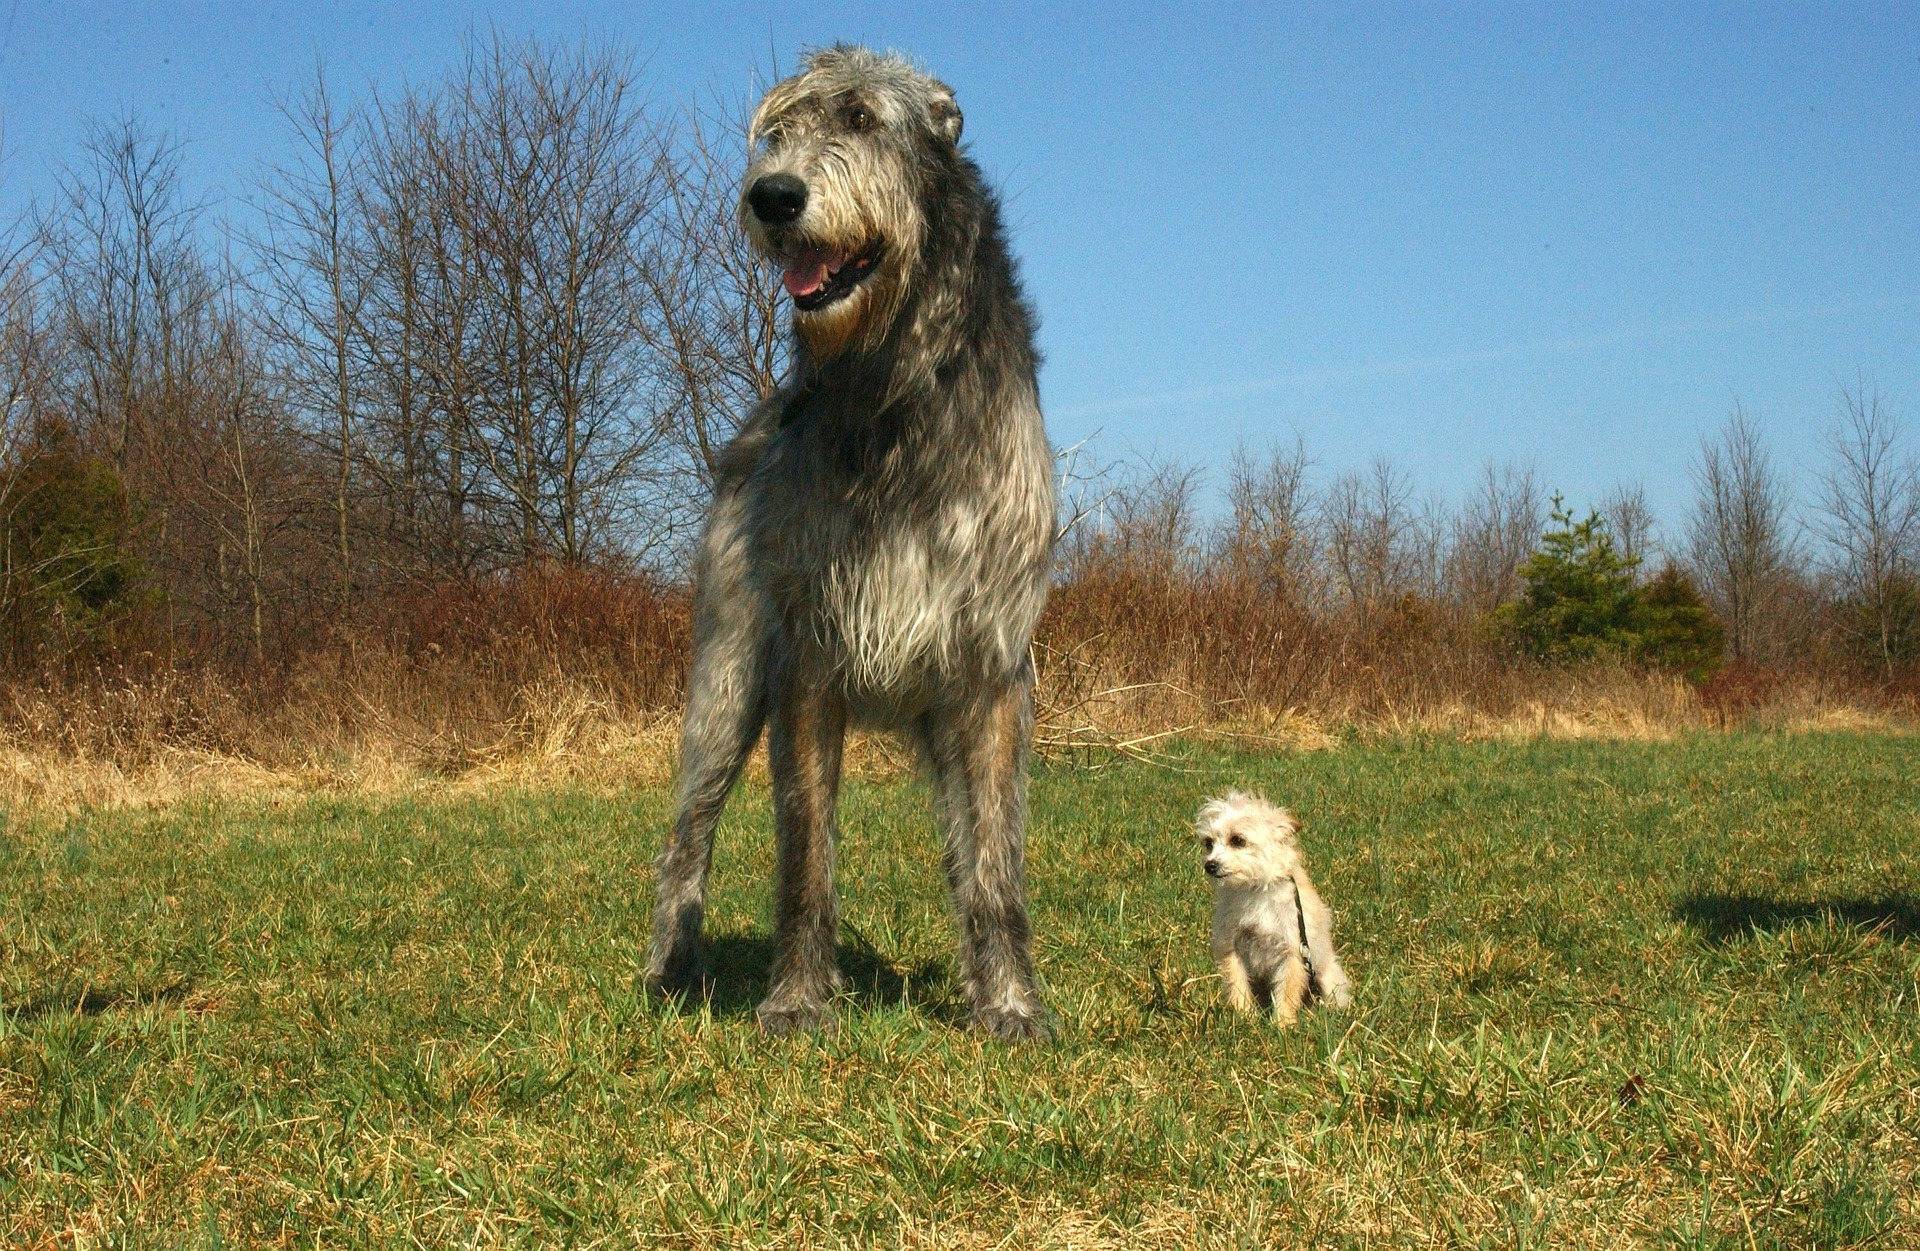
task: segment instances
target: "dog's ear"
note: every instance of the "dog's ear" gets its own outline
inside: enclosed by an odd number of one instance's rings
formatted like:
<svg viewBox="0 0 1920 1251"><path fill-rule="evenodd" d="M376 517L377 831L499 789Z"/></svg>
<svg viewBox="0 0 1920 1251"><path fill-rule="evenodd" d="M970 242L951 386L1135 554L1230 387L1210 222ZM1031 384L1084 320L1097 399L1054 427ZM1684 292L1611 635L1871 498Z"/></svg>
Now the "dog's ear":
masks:
<svg viewBox="0 0 1920 1251"><path fill-rule="evenodd" d="M928 105L935 131L949 143L957 144L962 132L964 119L953 89L944 83L935 80L932 87Z"/></svg>

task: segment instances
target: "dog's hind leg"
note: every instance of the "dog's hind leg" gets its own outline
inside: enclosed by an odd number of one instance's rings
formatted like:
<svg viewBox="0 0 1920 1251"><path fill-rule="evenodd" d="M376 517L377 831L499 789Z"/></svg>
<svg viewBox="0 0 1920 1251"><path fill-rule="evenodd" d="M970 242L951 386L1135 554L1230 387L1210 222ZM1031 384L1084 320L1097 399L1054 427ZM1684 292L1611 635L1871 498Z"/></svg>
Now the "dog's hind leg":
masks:
<svg viewBox="0 0 1920 1251"><path fill-rule="evenodd" d="M1301 900L1301 911L1305 921L1307 953L1312 965L1313 991L1334 1009L1347 1009L1352 1003L1351 982L1342 965L1334 945L1332 915L1303 870L1295 874L1295 885Z"/></svg>
<svg viewBox="0 0 1920 1251"><path fill-rule="evenodd" d="M1027 812L1025 784L1032 725L1030 669L990 695L929 713L922 733L932 761L943 827L944 857L960 931L962 980L971 1003L974 1024L996 1037L1013 1040L1043 1037L1051 1028L1038 991L1030 953L1031 933L1025 888L1024 837Z"/></svg>
<svg viewBox="0 0 1920 1251"><path fill-rule="evenodd" d="M971 1004L974 996L973 944L967 936L965 919L959 903L967 888L973 855L972 831L966 818L967 798L961 769L944 764L944 749L935 747L930 720L923 718L918 739L918 747L929 776L936 822L942 836L942 865L948 883L950 897L962 930L955 976L959 995Z"/></svg>
<svg viewBox="0 0 1920 1251"><path fill-rule="evenodd" d="M657 899L646 975L649 986L662 994L702 990L707 980L702 937L705 898L716 828L728 796L759 737L765 716L764 659L755 659L745 670L721 675L710 670L738 664L715 657L706 665L697 657L690 685L692 698L683 722L673 824L658 864Z"/></svg>
<svg viewBox="0 0 1920 1251"><path fill-rule="evenodd" d="M770 631L758 596L748 582L736 497L725 497L718 503L702 546L694 612L695 653L688 682L688 702L682 723L674 821L658 865L653 935L646 968L646 984L660 994L703 990L707 980L701 932L715 829L731 790L760 735L765 718Z"/></svg>

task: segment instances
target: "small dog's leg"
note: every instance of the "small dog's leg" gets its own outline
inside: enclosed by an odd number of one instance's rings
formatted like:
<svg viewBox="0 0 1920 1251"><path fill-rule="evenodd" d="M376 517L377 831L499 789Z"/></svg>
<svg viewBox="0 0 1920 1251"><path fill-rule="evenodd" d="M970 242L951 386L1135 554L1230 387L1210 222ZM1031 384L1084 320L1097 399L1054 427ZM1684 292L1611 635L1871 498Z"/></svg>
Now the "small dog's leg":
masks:
<svg viewBox="0 0 1920 1251"><path fill-rule="evenodd" d="M1032 965L1024 871L1025 783L1031 732L1031 672L1026 673L990 697L929 716L927 739L935 765L935 785L944 791L945 857L961 932L961 973L969 992L975 1025L998 1038L1016 1040L1043 1037L1050 1029Z"/></svg>
<svg viewBox="0 0 1920 1251"><path fill-rule="evenodd" d="M1246 1013L1256 1012L1258 1006L1246 965L1239 953L1231 951L1217 959L1217 964L1223 983L1228 1004L1236 1012Z"/></svg>
<svg viewBox="0 0 1920 1251"><path fill-rule="evenodd" d="M1275 1023L1283 1029L1293 1025L1306 998L1309 985L1309 975L1305 962L1298 953L1290 952L1283 959L1279 973L1274 982L1272 997L1272 1010Z"/></svg>
<svg viewBox="0 0 1920 1251"><path fill-rule="evenodd" d="M778 1035L825 1024L830 1000L841 984L836 958L837 910L833 881L836 808L845 726L845 704L817 671L798 656L785 656L772 680L769 751L775 798L777 846L775 925L776 954L771 989L756 1013L763 1030Z"/></svg>
<svg viewBox="0 0 1920 1251"><path fill-rule="evenodd" d="M675 820L658 863L652 940L646 963L645 983L658 994L702 990L707 980L701 932L715 829L731 790L760 735L764 720L768 629L746 579L744 559L737 550L737 509L718 507L703 542L694 617L696 650L689 678L675 791Z"/></svg>
<svg viewBox="0 0 1920 1251"><path fill-rule="evenodd" d="M1329 947L1327 951L1328 962L1323 971L1319 954L1315 954L1315 989L1329 1007L1340 1010L1351 1007L1353 1000L1350 980Z"/></svg>

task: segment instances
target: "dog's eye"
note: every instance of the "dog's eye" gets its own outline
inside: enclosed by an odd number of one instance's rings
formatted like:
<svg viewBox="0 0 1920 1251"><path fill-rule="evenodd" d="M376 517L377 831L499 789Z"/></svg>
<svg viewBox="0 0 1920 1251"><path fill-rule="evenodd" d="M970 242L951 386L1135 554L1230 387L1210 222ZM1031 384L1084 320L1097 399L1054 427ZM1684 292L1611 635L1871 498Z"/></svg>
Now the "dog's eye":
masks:
<svg viewBox="0 0 1920 1251"><path fill-rule="evenodd" d="M1200 840L1203 849L1210 852L1214 844L1214 839L1210 837L1205 837Z"/></svg>
<svg viewBox="0 0 1920 1251"><path fill-rule="evenodd" d="M1242 848L1245 844L1245 840L1243 836L1235 834L1229 837L1229 845L1234 848Z"/></svg>
<svg viewBox="0 0 1920 1251"><path fill-rule="evenodd" d="M848 128L856 133L866 133L872 131L878 123L874 113L864 105L859 103L853 103L848 106L845 112L845 122Z"/></svg>

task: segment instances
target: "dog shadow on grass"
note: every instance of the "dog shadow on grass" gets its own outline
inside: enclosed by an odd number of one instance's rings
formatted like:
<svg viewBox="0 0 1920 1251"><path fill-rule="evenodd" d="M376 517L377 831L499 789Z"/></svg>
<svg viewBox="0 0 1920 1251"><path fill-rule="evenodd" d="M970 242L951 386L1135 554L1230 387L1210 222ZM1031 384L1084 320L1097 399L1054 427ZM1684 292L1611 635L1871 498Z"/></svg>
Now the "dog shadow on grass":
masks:
<svg viewBox="0 0 1920 1251"><path fill-rule="evenodd" d="M920 1013L942 1020L959 1018L946 965L933 959L906 966L892 960L857 933L843 932L838 948L839 966L846 982L843 994L862 1010L909 1005ZM705 948L710 980L707 999L716 1017L750 1014L769 990L775 947L770 935L749 933L708 935Z"/></svg>
<svg viewBox="0 0 1920 1251"><path fill-rule="evenodd" d="M1845 897L1805 900L1786 900L1754 895L1718 894L1694 894L1682 897L1674 906L1674 917L1700 932L1709 941L1720 945L1747 937L1756 932L1771 932L1802 925L1859 928L1876 932L1889 939L1904 940L1920 937L1920 897L1901 893L1874 898Z"/></svg>
<svg viewBox="0 0 1920 1251"><path fill-rule="evenodd" d="M136 987L89 984L48 991L11 1002L0 1000L0 1012L22 1023L60 1016L96 1017L115 1011L152 1007L180 1006L194 989L191 980L179 979L158 987Z"/></svg>

